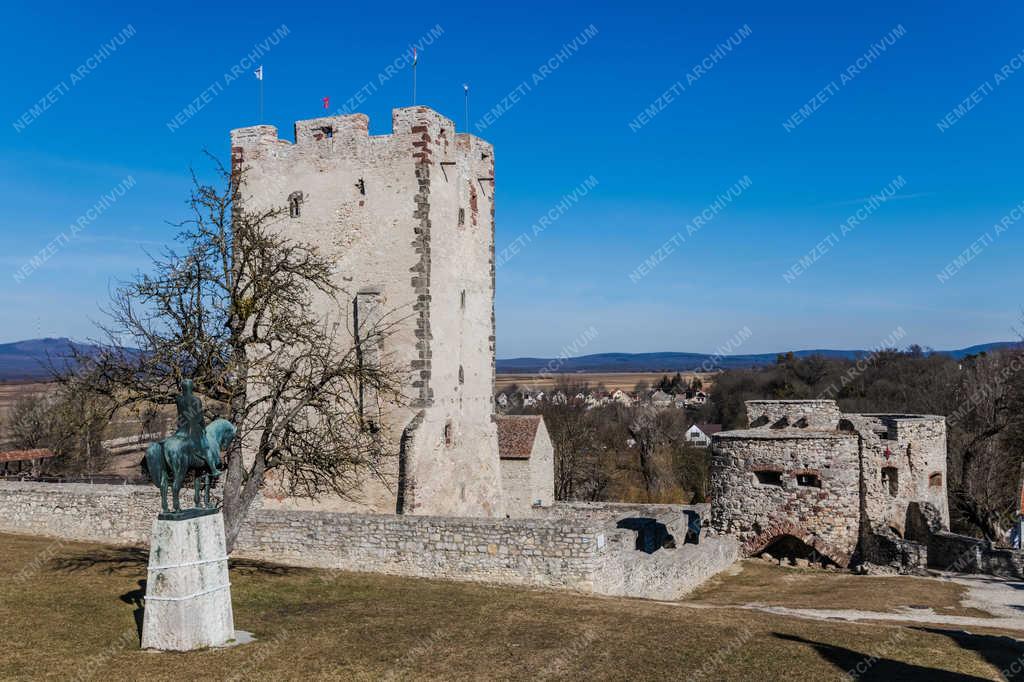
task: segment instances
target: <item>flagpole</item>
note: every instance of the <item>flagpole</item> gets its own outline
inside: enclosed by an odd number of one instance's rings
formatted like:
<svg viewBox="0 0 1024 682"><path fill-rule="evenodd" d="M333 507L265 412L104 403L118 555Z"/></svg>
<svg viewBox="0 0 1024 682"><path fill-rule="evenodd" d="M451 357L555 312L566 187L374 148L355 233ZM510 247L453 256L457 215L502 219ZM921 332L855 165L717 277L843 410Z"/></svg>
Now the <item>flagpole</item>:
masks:
<svg viewBox="0 0 1024 682"><path fill-rule="evenodd" d="M469 131L469 114L468 95L469 89L468 84L464 84L465 104L465 127L464 131L468 133Z"/></svg>
<svg viewBox="0 0 1024 682"><path fill-rule="evenodd" d="M413 96L412 103L414 107L416 103L416 73L417 69L418 57L417 51L415 45L413 48L413 61L412 65L413 77Z"/></svg>
<svg viewBox="0 0 1024 682"><path fill-rule="evenodd" d="M259 83L258 86L258 120L259 124L263 124L263 67L261 64L254 73Z"/></svg>

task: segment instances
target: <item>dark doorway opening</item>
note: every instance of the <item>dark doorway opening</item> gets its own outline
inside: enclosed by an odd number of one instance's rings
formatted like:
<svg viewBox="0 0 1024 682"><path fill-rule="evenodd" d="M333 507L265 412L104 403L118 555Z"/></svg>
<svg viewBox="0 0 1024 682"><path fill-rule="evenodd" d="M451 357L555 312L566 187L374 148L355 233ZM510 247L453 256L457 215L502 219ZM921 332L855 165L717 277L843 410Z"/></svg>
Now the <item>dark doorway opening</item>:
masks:
<svg viewBox="0 0 1024 682"><path fill-rule="evenodd" d="M668 530L667 526L653 518L643 517L631 517L620 520L616 527L633 530L637 533L635 550L651 554L663 548L676 548L675 538Z"/></svg>

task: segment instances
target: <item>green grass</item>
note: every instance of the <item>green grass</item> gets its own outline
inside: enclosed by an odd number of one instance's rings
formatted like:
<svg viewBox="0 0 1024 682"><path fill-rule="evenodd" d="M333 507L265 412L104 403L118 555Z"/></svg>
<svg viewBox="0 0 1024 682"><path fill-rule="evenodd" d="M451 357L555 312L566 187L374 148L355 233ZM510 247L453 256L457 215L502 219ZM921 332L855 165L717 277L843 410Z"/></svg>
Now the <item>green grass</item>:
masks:
<svg viewBox="0 0 1024 682"><path fill-rule="evenodd" d="M418 679L586 679L831 680L862 662L866 679L999 679L998 671L1024 655L1023 642L996 634L963 635L934 629L808 621L722 607L702 608L506 587L298 569L244 562L232 565L232 587L236 627L253 632L259 641L242 647L180 654L139 651L136 616L147 559L146 551L0 535L0 619L5 637L0 652L0 679L228 679L335 679L339 680Z"/></svg>

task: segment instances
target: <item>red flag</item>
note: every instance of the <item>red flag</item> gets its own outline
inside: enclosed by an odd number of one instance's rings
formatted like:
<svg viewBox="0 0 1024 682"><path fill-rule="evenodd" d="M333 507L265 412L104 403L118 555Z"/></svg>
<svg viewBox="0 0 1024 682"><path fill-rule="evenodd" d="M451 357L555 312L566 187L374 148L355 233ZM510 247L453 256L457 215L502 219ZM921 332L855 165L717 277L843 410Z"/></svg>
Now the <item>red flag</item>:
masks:
<svg viewBox="0 0 1024 682"><path fill-rule="evenodd" d="M329 109L329 97L325 97L322 99L323 103L323 107L325 110Z"/></svg>

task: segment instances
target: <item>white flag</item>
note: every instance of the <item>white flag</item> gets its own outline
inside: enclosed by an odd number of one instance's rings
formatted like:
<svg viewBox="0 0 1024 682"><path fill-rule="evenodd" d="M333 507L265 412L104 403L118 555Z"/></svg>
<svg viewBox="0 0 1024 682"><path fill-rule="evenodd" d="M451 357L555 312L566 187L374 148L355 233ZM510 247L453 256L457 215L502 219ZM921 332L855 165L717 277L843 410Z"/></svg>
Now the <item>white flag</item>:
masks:
<svg viewBox="0 0 1024 682"><path fill-rule="evenodd" d="M258 68L254 73L257 79L258 80L262 81L263 79L263 69L262 65L258 67Z"/></svg>

